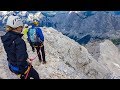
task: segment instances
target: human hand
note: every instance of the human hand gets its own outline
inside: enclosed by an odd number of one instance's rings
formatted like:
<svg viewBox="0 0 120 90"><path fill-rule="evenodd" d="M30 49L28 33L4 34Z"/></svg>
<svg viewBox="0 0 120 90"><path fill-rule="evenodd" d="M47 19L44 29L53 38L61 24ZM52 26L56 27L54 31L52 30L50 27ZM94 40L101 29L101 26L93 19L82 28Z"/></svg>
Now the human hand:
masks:
<svg viewBox="0 0 120 90"><path fill-rule="evenodd" d="M27 60L28 63L32 63L32 60L34 60L30 58L28 59Z"/></svg>

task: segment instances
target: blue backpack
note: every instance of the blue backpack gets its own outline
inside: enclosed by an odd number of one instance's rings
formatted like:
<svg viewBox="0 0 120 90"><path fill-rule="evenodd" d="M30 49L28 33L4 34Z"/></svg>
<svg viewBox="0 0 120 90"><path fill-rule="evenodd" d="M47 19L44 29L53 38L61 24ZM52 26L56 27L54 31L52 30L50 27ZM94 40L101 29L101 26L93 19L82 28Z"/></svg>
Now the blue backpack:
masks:
<svg viewBox="0 0 120 90"><path fill-rule="evenodd" d="M30 37L29 35L30 38L29 38L31 42L35 43L36 42L40 42L41 41L39 37L38 37L36 32L36 28L31 28L29 29L29 33Z"/></svg>

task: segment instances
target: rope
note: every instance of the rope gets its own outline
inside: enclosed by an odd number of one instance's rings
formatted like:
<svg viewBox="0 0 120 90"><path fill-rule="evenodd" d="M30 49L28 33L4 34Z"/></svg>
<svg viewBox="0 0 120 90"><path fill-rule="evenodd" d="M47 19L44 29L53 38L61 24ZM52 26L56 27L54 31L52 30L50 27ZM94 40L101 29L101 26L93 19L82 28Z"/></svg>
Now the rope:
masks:
<svg viewBox="0 0 120 90"><path fill-rule="evenodd" d="M30 67L28 67L28 69L27 73L25 77L26 80L27 78L31 68L32 64L30 62Z"/></svg>
<svg viewBox="0 0 120 90"><path fill-rule="evenodd" d="M28 68L25 73L26 74L25 79L27 79L29 73L32 66L32 61L35 60L38 54L37 53L36 57L35 57L32 59L28 58L31 62L29 67Z"/></svg>
<svg viewBox="0 0 120 90"><path fill-rule="evenodd" d="M25 79L27 79L29 73L32 66L32 61L35 60L39 53L37 53L36 57L35 57L32 59L28 58L31 62L29 67L28 68L25 72L26 76L25 75ZM40 48L43 47L43 43L40 47ZM41 50L40 49L40 51L41 51ZM42 53L41 52L41 54L42 54Z"/></svg>

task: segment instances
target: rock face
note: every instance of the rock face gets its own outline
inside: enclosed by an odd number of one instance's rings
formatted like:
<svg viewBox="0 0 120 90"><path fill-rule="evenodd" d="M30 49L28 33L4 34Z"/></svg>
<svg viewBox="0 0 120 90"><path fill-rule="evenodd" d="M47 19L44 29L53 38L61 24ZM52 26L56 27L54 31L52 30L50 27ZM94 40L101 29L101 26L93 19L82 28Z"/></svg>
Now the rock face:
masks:
<svg viewBox="0 0 120 90"><path fill-rule="evenodd" d="M113 73L114 74L114 78L115 78L120 75L120 65L119 67L120 63L120 54L118 49L111 41L107 40L105 42L101 43L100 44L100 57L97 59L104 64L106 64L105 67L106 65L107 69L108 67L112 74Z"/></svg>
<svg viewBox="0 0 120 90"><path fill-rule="evenodd" d="M34 68L38 71L39 74L41 79L104 79L119 78L119 72L120 74L119 67L120 63L119 62L119 52L117 48L109 41L102 42L98 45L100 45L100 50L99 48L100 53L99 57L97 59L92 56L84 46L82 46L73 40L68 37L63 35L63 34L52 28L41 27L41 28L43 31L45 38L45 43L44 41L46 55L46 59L47 63L45 64L40 63L38 60L38 58L35 59L32 64ZM2 45L1 40L0 41L0 74L1 72L0 77L4 79L20 79L16 75L10 72L7 65L7 59L6 54ZM28 42L26 40L27 50L29 57L34 57L37 55L36 52L33 53L31 48Z"/></svg>
<svg viewBox="0 0 120 90"><path fill-rule="evenodd" d="M4 34L7 32L1 31L0 31L0 36L6 35Z"/></svg>
<svg viewBox="0 0 120 90"><path fill-rule="evenodd" d="M109 69L111 74L112 74L113 78L120 78L119 76L120 74L119 69L120 71L120 65L119 67L120 63L119 59L120 61L120 55L119 50L110 40L106 40L102 42L101 41L99 42L95 42L89 43L89 44L85 46L90 54L94 57L93 58L97 60L97 62L101 63L101 65L104 65L106 69Z"/></svg>

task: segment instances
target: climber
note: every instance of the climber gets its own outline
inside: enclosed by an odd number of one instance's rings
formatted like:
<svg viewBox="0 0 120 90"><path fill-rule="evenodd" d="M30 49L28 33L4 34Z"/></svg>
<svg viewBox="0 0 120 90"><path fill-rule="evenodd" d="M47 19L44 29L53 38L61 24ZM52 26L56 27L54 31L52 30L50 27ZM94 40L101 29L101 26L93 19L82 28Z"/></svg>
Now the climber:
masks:
<svg viewBox="0 0 120 90"><path fill-rule="evenodd" d="M24 80L27 73L29 71L28 77L26 79L30 79L32 77L34 79L40 79L39 76L39 75L35 69L34 70L33 65L30 69L31 63L30 65L31 61L28 58L27 50L26 45L24 41L21 37L24 35L22 34L21 34L23 27L23 23L20 17L13 15L12 15L8 17L6 25L6 33L5 35L1 37L1 41L2 40L5 51L6 51L8 64L10 71L16 74L16 75L20 75L20 78Z"/></svg>
<svg viewBox="0 0 120 90"><path fill-rule="evenodd" d="M32 25L31 29L30 27L29 29L27 35L28 33L28 40L30 44L31 48L32 46L32 51L35 52L35 48L36 48L38 57L40 62L43 62L44 65L46 62L45 57L44 44L44 37L42 31L38 26L39 25L39 21L37 20L33 20Z"/></svg>
<svg viewBox="0 0 120 90"><path fill-rule="evenodd" d="M22 32L23 36L23 38L26 42L28 37L27 36L28 29L28 25L26 24L24 24L24 27Z"/></svg>

